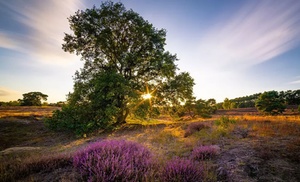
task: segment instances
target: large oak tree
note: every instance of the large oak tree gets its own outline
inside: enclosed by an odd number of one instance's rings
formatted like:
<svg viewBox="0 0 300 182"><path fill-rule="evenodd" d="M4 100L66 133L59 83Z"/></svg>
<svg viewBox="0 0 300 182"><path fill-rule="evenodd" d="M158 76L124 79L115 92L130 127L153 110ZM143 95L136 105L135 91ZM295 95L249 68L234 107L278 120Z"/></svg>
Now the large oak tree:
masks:
<svg viewBox="0 0 300 182"><path fill-rule="evenodd" d="M122 3L114 3L109 1L101 4L99 8L95 7L78 12L69 18L70 27L73 33L69 34L65 34L63 47L64 51L78 54L84 62L84 67L75 73L74 84L74 91L68 95L68 105L54 114L52 122L59 121L66 122L68 119L74 128L83 127L83 131L89 131L94 129L117 125L124 123L130 111L137 107L133 106L142 100L141 95L145 93L149 90L157 95L157 104L164 103L172 104L172 100L188 98L193 94L192 89L194 84L193 80L188 73L176 74L177 67L174 62L178 59L174 55L164 50L166 43L166 30L162 29L156 29L152 24L145 20L138 14L132 10L127 10ZM173 94L174 98L168 97L170 101L164 101L168 98L162 96L167 95L159 92L166 92L168 90ZM181 83L174 81L178 77ZM179 84L185 84L185 88ZM66 124L68 128L71 124Z"/></svg>

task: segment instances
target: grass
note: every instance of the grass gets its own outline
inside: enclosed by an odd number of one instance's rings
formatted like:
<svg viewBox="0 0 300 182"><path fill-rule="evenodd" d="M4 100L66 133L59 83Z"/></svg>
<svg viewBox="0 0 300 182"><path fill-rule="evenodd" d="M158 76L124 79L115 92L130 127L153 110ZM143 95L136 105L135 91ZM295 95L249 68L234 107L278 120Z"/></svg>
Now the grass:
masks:
<svg viewBox="0 0 300 182"><path fill-rule="evenodd" d="M15 117L20 118L24 117L26 118L30 117L34 118L41 117L46 117L51 116L53 111L61 108L57 107L49 106L24 106L20 107L14 106L9 106L7 107L0 107L0 118L9 117Z"/></svg>
<svg viewBox="0 0 300 182"><path fill-rule="evenodd" d="M184 166L186 162L190 166L196 165L201 168L201 180L206 181L271 181L275 179L283 181L300 181L300 157L300 115L290 114L278 116L262 116L252 110L239 110L219 111L209 119L196 118L192 120L187 119L174 121L169 117L165 116L147 121L140 121L132 118L124 125L110 132L96 132L86 138L77 138L65 133L59 133L48 130L43 123L43 117L48 117L54 108L44 107L31 107L17 108L0 108L0 181L43 181L51 179L58 181L81 181L82 177L74 168L71 158L80 148L84 148L95 142L103 139L132 142L143 145L155 159L157 164L151 175L164 179L173 175L181 179L180 174L186 174L185 168L173 168L169 165ZM165 169L171 171L167 176L163 177Z"/></svg>

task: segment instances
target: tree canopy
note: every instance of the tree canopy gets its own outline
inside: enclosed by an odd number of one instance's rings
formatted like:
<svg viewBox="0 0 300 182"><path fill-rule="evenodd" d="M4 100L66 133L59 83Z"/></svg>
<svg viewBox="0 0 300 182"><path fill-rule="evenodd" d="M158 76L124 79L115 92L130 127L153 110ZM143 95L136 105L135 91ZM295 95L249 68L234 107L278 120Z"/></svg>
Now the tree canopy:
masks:
<svg viewBox="0 0 300 182"><path fill-rule="evenodd" d="M222 107L219 107L225 109L236 108L244 108L255 107L255 104L257 100L262 93L257 93L247 96L239 97L232 99L230 99L226 98L223 103L219 103L217 104ZM286 105L299 105L300 103L300 90L289 90L285 91L282 91L278 92L278 97L279 97L283 100Z"/></svg>
<svg viewBox="0 0 300 182"><path fill-rule="evenodd" d="M268 114L273 115L282 113L285 109L284 99L280 97L279 93L276 91L267 91L269 92L265 92L259 96L259 97L256 101L255 105L258 110L259 111L265 114Z"/></svg>
<svg viewBox="0 0 300 182"><path fill-rule="evenodd" d="M196 100L192 99L185 103L185 108L188 114L193 118L197 115L203 118L207 118L211 117L212 114L216 112L217 109L216 100L211 98L211 99L206 100L200 99Z"/></svg>
<svg viewBox="0 0 300 182"><path fill-rule="evenodd" d="M46 102L48 95L44 94L40 92L31 92L23 94L23 99L20 99L19 101L21 106L41 106L42 104L41 100L45 100Z"/></svg>
<svg viewBox="0 0 300 182"><path fill-rule="evenodd" d="M75 53L80 56L84 63L84 67L75 73L74 84L74 91L68 95L68 105L63 107L62 111L58 111L53 115L52 123L59 120L67 121L69 118L73 126L81 132L117 125L125 122L129 113L134 111L141 103L146 101L140 96L148 92L155 96L154 99L149 100L151 107L166 104L173 105L192 97L192 92L194 81L188 73L176 73L177 67L175 63L177 57L164 49L166 37L166 30L162 29L156 29L152 24L145 20L138 14L132 10L127 10L121 2L115 3L108 1L101 4L99 8L95 7L82 11L78 11L69 18L70 27L73 32L72 34L65 34L63 48L66 52Z"/></svg>

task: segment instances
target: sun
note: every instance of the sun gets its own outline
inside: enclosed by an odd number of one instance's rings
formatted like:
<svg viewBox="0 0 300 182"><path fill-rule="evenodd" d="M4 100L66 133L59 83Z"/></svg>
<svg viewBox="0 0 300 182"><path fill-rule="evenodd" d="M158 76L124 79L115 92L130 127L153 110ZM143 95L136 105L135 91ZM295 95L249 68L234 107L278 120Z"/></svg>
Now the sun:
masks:
<svg viewBox="0 0 300 182"><path fill-rule="evenodd" d="M141 97L145 100L153 98L151 97L153 96L149 93L145 94L144 93Z"/></svg>

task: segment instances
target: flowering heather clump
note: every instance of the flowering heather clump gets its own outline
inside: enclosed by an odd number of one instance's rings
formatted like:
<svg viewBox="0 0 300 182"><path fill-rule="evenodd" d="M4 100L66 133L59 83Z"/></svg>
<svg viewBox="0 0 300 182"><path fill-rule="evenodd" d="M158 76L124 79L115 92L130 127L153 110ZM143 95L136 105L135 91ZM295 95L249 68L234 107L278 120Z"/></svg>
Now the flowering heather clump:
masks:
<svg viewBox="0 0 300 182"><path fill-rule="evenodd" d="M185 137L187 137L193 134L194 133L199 131L205 128L207 128L207 126L202 123L198 122L194 122L196 123L191 123L187 128L185 132L184 138Z"/></svg>
<svg viewBox="0 0 300 182"><path fill-rule="evenodd" d="M191 159L196 160L201 160L210 159L217 155L218 151L218 146L212 145L208 145L210 146L201 146L194 148L191 155Z"/></svg>
<svg viewBox="0 0 300 182"><path fill-rule="evenodd" d="M132 142L126 141L108 140L104 140L104 141L92 143L83 150L76 153L73 158L73 162L76 169L77 168L81 174L84 180L89 181L103 181L107 182L118 181L145 181L149 175L152 169L152 156L149 150L139 144Z"/></svg>
<svg viewBox="0 0 300 182"><path fill-rule="evenodd" d="M175 158L167 163L162 172L161 177L161 181L174 182L198 182L203 181L203 167L198 165L200 164L196 162L188 159L183 159Z"/></svg>

